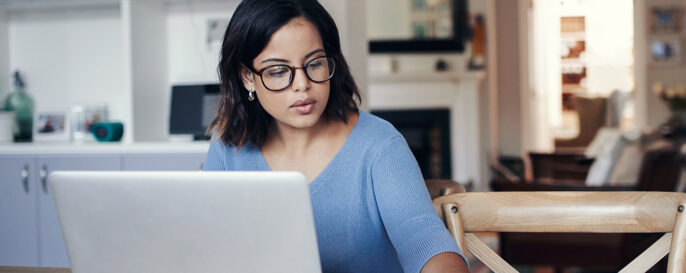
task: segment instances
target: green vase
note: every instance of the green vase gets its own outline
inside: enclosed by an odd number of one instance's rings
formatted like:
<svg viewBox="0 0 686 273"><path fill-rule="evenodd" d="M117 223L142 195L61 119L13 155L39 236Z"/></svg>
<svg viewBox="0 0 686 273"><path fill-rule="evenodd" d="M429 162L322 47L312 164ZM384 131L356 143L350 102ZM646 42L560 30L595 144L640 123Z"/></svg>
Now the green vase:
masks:
<svg viewBox="0 0 686 273"><path fill-rule="evenodd" d="M20 77L18 72L15 72L14 77L14 91L8 95L4 105L5 110L14 112L16 125L14 135L14 142L28 142L32 140L34 104L32 99L24 90L24 84Z"/></svg>

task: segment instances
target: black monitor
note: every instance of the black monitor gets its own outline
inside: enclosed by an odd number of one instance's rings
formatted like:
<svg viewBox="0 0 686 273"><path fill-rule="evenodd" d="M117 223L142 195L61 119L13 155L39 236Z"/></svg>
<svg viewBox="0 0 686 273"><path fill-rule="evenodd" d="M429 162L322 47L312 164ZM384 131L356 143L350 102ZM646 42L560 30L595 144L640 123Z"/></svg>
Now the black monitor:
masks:
<svg viewBox="0 0 686 273"><path fill-rule="evenodd" d="M170 115L169 124L169 134L189 134L193 135L195 140L205 140L210 138L204 135L206 130L216 115L220 93L219 84L201 84L197 85L178 85L172 86Z"/></svg>

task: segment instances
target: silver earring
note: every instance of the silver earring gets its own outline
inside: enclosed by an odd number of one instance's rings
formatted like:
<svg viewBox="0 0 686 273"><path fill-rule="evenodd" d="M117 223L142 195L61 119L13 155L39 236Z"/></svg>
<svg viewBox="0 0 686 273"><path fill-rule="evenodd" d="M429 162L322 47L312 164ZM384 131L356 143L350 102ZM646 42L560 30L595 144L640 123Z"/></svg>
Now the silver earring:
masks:
<svg viewBox="0 0 686 273"><path fill-rule="evenodd" d="M249 91L248 100L250 101L254 101L255 97L254 96L255 91Z"/></svg>

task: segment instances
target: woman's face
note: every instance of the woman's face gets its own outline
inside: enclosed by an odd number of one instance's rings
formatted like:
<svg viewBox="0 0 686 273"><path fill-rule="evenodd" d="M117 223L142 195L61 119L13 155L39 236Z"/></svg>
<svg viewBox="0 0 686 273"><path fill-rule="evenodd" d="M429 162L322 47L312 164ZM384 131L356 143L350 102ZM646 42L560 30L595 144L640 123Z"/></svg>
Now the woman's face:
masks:
<svg viewBox="0 0 686 273"><path fill-rule="evenodd" d="M256 100L249 103L259 103L275 119L278 128L288 127L301 129L311 127L319 122L328 102L330 90L330 81L319 83L310 81L302 68L296 68L292 83L286 88L280 91L271 91L265 87L260 76L244 69L242 73L245 87L256 92ZM293 19L274 33L264 50L253 60L253 66L256 71L275 65L284 65L301 67L315 58L325 56L322 40L316 27L304 18L300 17ZM262 77L270 77L265 70ZM277 74L272 72L272 76Z"/></svg>

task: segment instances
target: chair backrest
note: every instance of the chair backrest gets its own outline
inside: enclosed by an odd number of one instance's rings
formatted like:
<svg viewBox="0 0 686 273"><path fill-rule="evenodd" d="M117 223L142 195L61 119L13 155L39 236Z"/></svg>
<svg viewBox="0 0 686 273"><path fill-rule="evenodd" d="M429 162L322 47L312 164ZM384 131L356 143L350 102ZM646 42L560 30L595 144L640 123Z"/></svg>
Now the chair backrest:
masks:
<svg viewBox="0 0 686 273"><path fill-rule="evenodd" d="M458 182L453 180L443 179L426 179L425 182L428 191L432 200L442 196L451 195L451 194L467 192L465 188L462 184Z"/></svg>
<svg viewBox="0 0 686 273"><path fill-rule="evenodd" d="M669 252L668 273L686 272L686 218L683 214L686 206L686 194L671 192L473 192L455 194L434 199L434 205L463 252L470 252L496 273L517 271L474 235L473 232L577 232L600 233L667 233L619 272L646 272Z"/></svg>

